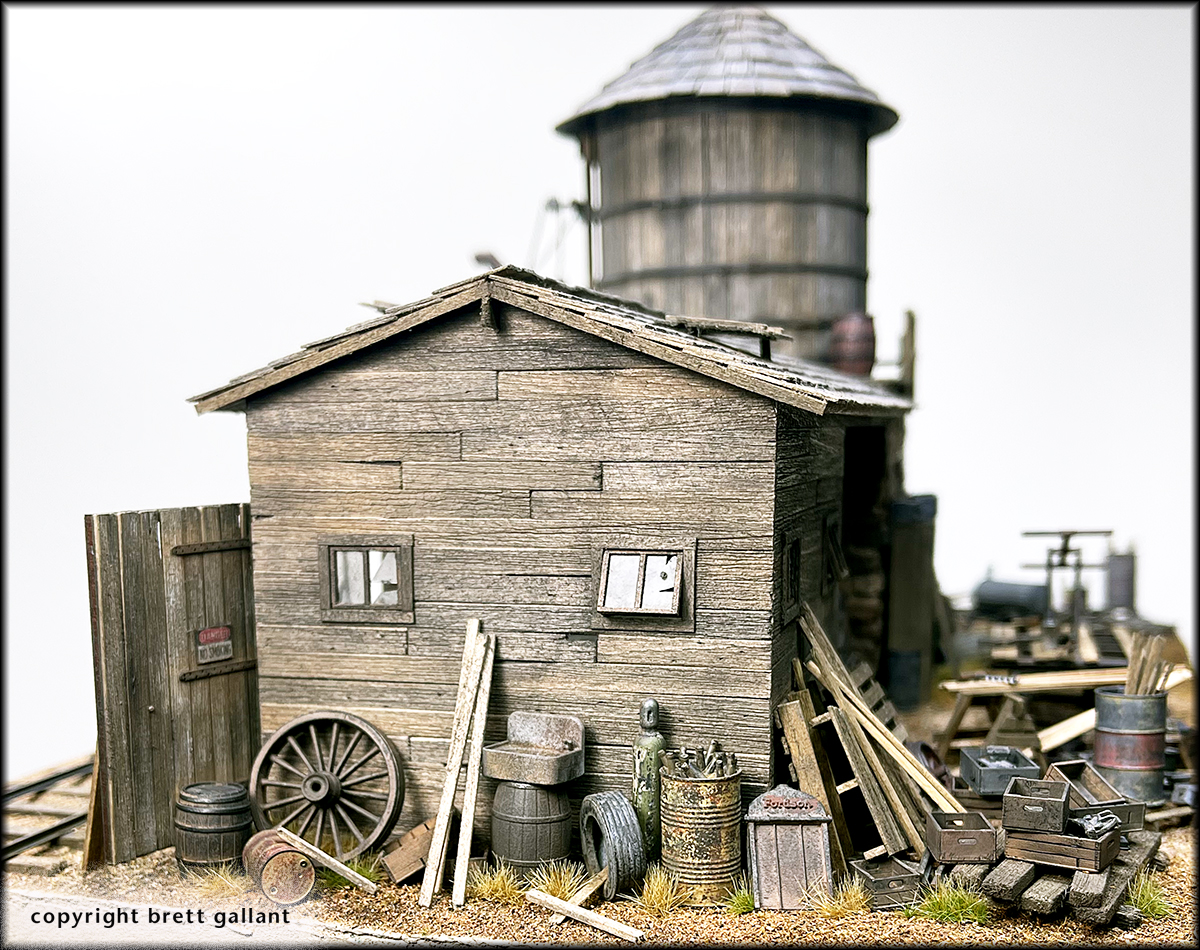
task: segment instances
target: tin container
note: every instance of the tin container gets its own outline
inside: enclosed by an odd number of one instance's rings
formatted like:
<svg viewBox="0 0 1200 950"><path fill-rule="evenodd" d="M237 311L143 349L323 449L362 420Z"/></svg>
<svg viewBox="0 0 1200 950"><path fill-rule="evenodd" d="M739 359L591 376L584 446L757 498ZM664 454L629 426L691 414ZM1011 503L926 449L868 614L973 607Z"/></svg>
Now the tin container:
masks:
<svg viewBox="0 0 1200 950"><path fill-rule="evenodd" d="M1095 694L1096 721L1093 764L1096 769L1126 800L1143 802L1151 806L1161 805L1166 799L1164 788L1165 761L1166 693L1126 696L1122 685L1096 687Z"/></svg>
<svg viewBox="0 0 1200 950"><path fill-rule="evenodd" d="M267 897L275 903L285 906L297 904L309 897L315 884L315 869L311 860L281 838L274 829L268 829L257 833L250 838L243 851L243 863L248 874L259 886Z"/></svg>
<svg viewBox="0 0 1200 950"><path fill-rule="evenodd" d="M711 904L724 902L742 868L741 845L741 770L727 776L708 778L676 778L664 767L660 770L661 804L662 865L692 890L692 904Z"/></svg>

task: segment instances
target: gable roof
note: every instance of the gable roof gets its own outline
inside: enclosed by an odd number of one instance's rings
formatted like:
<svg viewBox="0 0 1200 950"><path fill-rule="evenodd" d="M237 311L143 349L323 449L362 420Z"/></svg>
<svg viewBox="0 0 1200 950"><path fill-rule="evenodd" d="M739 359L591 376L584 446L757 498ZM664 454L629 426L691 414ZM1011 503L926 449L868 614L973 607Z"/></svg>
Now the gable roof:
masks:
<svg viewBox="0 0 1200 950"><path fill-rule="evenodd" d="M514 266L505 266L442 288L423 300L400 306L377 303L380 315L321 340L217 388L190 398L199 413L217 410L242 410L245 399L416 327L486 300L505 303L698 373L819 415L827 412L876 415L902 413L912 408L911 402L871 380L848 375L819 364L797 360L764 359L688 332L690 321L592 290L568 286ZM769 336L772 328L761 328Z"/></svg>
<svg viewBox="0 0 1200 950"><path fill-rule="evenodd" d="M895 126L899 115L873 92L858 83L854 76L833 64L782 23L759 8L747 6L718 6L707 10L630 67L626 73L612 81L557 128L563 134L578 134L592 117L616 106L679 97L743 97L794 98L846 103L865 111L871 136Z"/></svg>

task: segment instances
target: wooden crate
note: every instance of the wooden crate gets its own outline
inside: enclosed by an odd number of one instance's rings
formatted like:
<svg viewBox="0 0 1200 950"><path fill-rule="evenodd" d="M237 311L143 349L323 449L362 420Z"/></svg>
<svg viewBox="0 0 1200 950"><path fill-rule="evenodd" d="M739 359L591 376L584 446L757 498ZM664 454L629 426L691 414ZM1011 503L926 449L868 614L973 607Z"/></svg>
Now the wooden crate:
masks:
<svg viewBox="0 0 1200 950"><path fill-rule="evenodd" d="M1089 762L1079 759L1052 763L1047 770L1045 778L1049 780L1066 782L1068 786L1068 805L1072 810L1094 806L1121 804L1125 799Z"/></svg>
<svg viewBox="0 0 1200 950"><path fill-rule="evenodd" d="M1107 868L1120 852L1120 829L1114 829L1102 838L1095 839L1040 832L1011 831L1006 833L1005 852L1006 857L1038 864L1089 872L1098 872Z"/></svg>
<svg viewBox="0 0 1200 950"><path fill-rule="evenodd" d="M1015 777L1011 779L1003 797L1002 814L1002 823L1005 829L1011 831L1030 831L1060 834L1064 831L1067 815L1068 786L1066 782L1041 780Z"/></svg>
<svg viewBox="0 0 1200 950"><path fill-rule="evenodd" d="M938 862L948 864L968 863L989 864L996 860L997 842L997 831L983 814L976 812L953 813L933 811L927 816L926 841L930 852Z"/></svg>
<svg viewBox="0 0 1200 950"><path fill-rule="evenodd" d="M960 775L980 796L998 796L1004 793L1010 780L1015 777L1036 779L1040 777L1041 769L1017 748L1008 746L982 746L961 749L960 758ZM1000 765L985 764L988 759L1001 761Z"/></svg>
<svg viewBox="0 0 1200 950"><path fill-rule="evenodd" d="M1142 802L1127 802L1123 801L1118 803L1088 806L1083 808L1069 808L1068 816L1074 818L1094 814L1104 811L1110 811L1117 815L1121 822L1119 832L1124 833L1143 830L1145 824L1146 804Z"/></svg>
<svg viewBox="0 0 1200 950"><path fill-rule="evenodd" d="M1002 807L1002 795L982 797L970 786L958 776L953 776L953 786L950 791L964 811L981 813L990 820L997 822L1001 821Z"/></svg>
<svg viewBox="0 0 1200 950"><path fill-rule="evenodd" d="M871 897L872 910L885 910L906 907L916 902L921 882L920 871L915 864L891 856L876 861L854 860L849 862L853 875L863 883Z"/></svg>

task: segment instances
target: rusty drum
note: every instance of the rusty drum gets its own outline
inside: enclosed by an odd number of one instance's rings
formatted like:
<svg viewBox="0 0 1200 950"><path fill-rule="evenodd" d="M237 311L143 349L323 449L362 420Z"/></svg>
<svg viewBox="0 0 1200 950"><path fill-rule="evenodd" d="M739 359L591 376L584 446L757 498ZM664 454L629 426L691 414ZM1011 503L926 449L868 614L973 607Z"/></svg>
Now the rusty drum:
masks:
<svg viewBox="0 0 1200 950"><path fill-rule="evenodd" d="M520 871L528 871L540 865L567 857L570 849L572 826L569 797L556 788L512 781L501 781L494 794L491 833L491 848L494 856Z"/></svg>
<svg viewBox="0 0 1200 950"><path fill-rule="evenodd" d="M1098 687L1095 691L1096 720L1093 767L1126 799L1153 806L1164 803L1166 693L1126 696L1122 685Z"/></svg>
<svg viewBox="0 0 1200 950"><path fill-rule="evenodd" d="M706 778L677 777L664 768L660 771L661 785L661 853L663 866L692 889L692 902L699 904L722 903L742 869L741 840L741 770L726 776Z"/></svg>
<svg viewBox="0 0 1200 950"><path fill-rule="evenodd" d="M845 313L835 320L831 328L825 362L835 369L852 375L869 376L875 360L876 340L873 318L861 312Z"/></svg>
<svg viewBox="0 0 1200 950"><path fill-rule="evenodd" d="M241 859L242 851L252 832L252 817L248 792L245 786L232 783L198 783L186 786L179 792L175 805L174 835L177 860L182 870L201 870L236 863Z"/></svg>
<svg viewBox="0 0 1200 950"><path fill-rule="evenodd" d="M267 897L277 904L288 906L297 904L309 897L315 884L315 868L310 858L283 840L274 829L267 829L252 836L243 850L243 863L248 874L259 886Z"/></svg>

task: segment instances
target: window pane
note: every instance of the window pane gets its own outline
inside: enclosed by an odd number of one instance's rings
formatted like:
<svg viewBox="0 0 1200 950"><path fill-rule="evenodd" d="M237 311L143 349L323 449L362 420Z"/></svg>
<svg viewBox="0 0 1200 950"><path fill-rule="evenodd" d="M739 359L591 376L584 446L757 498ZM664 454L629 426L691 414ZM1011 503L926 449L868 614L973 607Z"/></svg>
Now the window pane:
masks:
<svg viewBox="0 0 1200 950"><path fill-rule="evenodd" d="M368 552L370 572L370 603L374 606L394 606L398 604L397 565L396 553L391 551L372 550Z"/></svg>
<svg viewBox="0 0 1200 950"><path fill-rule="evenodd" d="M679 555L647 555L643 586L641 608L648 610L670 610L673 605L675 590L678 580Z"/></svg>
<svg viewBox="0 0 1200 950"><path fill-rule="evenodd" d="M361 551L335 551L335 570L336 578L335 605L362 605L366 603L363 572L363 556Z"/></svg>
<svg viewBox="0 0 1200 950"><path fill-rule="evenodd" d="M636 588L640 556L636 554L613 554L609 556L606 590L603 603L606 608L633 608L636 604Z"/></svg>

